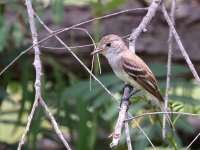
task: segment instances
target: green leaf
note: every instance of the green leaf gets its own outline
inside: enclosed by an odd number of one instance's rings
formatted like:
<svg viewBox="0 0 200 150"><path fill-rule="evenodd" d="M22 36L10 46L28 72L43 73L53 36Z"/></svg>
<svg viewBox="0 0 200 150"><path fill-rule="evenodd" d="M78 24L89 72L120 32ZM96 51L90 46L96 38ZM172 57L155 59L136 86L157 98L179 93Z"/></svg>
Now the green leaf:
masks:
<svg viewBox="0 0 200 150"><path fill-rule="evenodd" d="M95 101L93 103L94 108L95 107L98 107L102 105L102 104L111 100L110 95L109 95L105 92L104 91L100 93L102 95L95 99Z"/></svg>
<svg viewBox="0 0 200 150"><path fill-rule="evenodd" d="M115 102L111 104L108 110L104 113L103 118L108 121L109 120L118 114L117 112L117 108L119 105L120 104Z"/></svg>
<svg viewBox="0 0 200 150"><path fill-rule="evenodd" d="M9 24L5 25L7 26L3 26L3 27L0 31L1 36L0 37L0 51L1 53L3 49L6 45L8 41L8 39L10 35L9 32L10 34L11 25Z"/></svg>
<svg viewBox="0 0 200 150"><path fill-rule="evenodd" d="M190 124L184 117L179 118L176 122L176 126L179 126L177 127L182 128L183 131L190 133L194 133L195 131L195 127Z"/></svg>
<svg viewBox="0 0 200 150"><path fill-rule="evenodd" d="M60 23L63 18L64 10L64 5L63 0L54 0L52 6L52 12L53 22L57 24Z"/></svg>
<svg viewBox="0 0 200 150"><path fill-rule="evenodd" d="M13 38L14 40L16 45L18 46L21 42L23 38L23 36L20 25L18 22L16 22L12 25L14 26L13 34L12 32Z"/></svg>
<svg viewBox="0 0 200 150"><path fill-rule="evenodd" d="M128 0L116 0L118 1L114 0L109 1L106 5L105 5L101 7L98 7L96 10L96 12L100 15L107 11L112 10L120 6L126 2Z"/></svg>
<svg viewBox="0 0 200 150"><path fill-rule="evenodd" d="M185 104L194 105L199 105L200 103L200 101L191 97L185 96L170 95L169 94L169 98L176 101L181 102Z"/></svg>
<svg viewBox="0 0 200 150"><path fill-rule="evenodd" d="M148 65L150 69L151 69L154 74L155 77L166 77L167 69L167 64L165 63L158 62L160 63L153 63L149 65ZM188 69L188 67L181 65L173 63L172 62L171 69L171 75L173 76L187 73L191 70Z"/></svg>

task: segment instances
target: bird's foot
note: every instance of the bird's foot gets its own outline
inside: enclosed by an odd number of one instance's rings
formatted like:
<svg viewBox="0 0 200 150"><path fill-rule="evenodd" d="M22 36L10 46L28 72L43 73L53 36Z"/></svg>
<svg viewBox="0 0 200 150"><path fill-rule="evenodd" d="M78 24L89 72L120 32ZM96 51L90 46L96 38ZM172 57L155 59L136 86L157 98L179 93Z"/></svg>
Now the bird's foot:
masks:
<svg viewBox="0 0 200 150"><path fill-rule="evenodd" d="M136 94L137 92L139 92L141 89L136 89L135 91L129 94L127 97L121 99L120 106L121 107L123 101L124 102L124 101L128 101L129 105L131 104L130 100L129 101L130 97L131 97ZM127 86L130 86L128 83L127 85L125 84L125 87L124 88ZM132 86L131 86L132 87Z"/></svg>
<svg viewBox="0 0 200 150"><path fill-rule="evenodd" d="M122 92L124 93L125 88L128 87L129 87L130 91L134 90L133 89L133 88L134 87L129 84L125 83L124 88L123 86Z"/></svg>
<svg viewBox="0 0 200 150"><path fill-rule="evenodd" d="M120 108L122 104L122 103L126 101L128 102L128 107L131 103L129 99L130 98L122 98L120 102Z"/></svg>

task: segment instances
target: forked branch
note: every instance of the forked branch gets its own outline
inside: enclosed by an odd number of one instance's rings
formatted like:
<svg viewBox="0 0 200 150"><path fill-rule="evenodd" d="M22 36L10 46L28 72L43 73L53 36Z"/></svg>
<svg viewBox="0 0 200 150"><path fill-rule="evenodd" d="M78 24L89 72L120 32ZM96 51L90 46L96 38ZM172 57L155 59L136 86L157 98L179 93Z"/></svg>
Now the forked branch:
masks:
<svg viewBox="0 0 200 150"><path fill-rule="evenodd" d="M40 57L40 52L38 44L37 34L34 19L34 13L31 2L30 0L26 0L26 4L29 18L29 22L31 31L34 48L35 56L33 65L34 65L36 71L35 90L35 98L34 102L30 115L29 115L27 124L24 132L19 142L19 144L17 150L21 150L22 146L23 146L25 137L28 131L29 131L30 125L36 109L38 105L38 100L48 114L52 122L54 128L56 132L62 141L65 146L68 150L72 150L71 149L61 133L53 116L46 105L41 96L41 85L42 67Z"/></svg>

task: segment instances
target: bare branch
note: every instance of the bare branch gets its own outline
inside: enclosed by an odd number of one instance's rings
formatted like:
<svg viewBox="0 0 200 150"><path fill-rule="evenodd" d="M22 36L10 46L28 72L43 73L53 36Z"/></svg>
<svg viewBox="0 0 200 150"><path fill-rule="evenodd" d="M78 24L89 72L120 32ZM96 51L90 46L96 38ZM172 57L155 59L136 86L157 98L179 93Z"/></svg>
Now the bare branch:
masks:
<svg viewBox="0 0 200 150"><path fill-rule="evenodd" d="M35 66L36 72L35 89L35 98L34 102L30 115L29 115L27 124L25 130L22 135L21 140L20 138L19 144L17 150L21 150L22 146L24 143L24 139L26 135L29 130L32 119L35 111L38 105L38 100L40 99L41 95L41 81L42 71L40 59L40 51L38 47L38 45L36 45L37 42L38 44L37 37L37 33L36 31L34 19L32 6L30 0L26 0L26 4L29 18L29 22L32 35L33 44L35 44L34 49L35 53L35 56L33 65Z"/></svg>
<svg viewBox="0 0 200 150"><path fill-rule="evenodd" d="M167 79L166 84L165 99L165 108L167 108L168 104L168 98L170 87L171 70L171 66L172 50L173 52L172 46L173 38L172 40L173 36L171 28L169 31L168 47L168 53L167 68ZM171 8L170 17L173 24L175 23L175 19L174 17L176 6L176 0L172 0ZM166 117L164 114L163 119L163 125L162 130L163 140L166 136Z"/></svg>
<svg viewBox="0 0 200 150"><path fill-rule="evenodd" d="M97 77L92 74L92 73L83 63L73 52L62 40L55 35L54 35L60 42L65 48L66 46L66 48L77 60L86 70L89 74L91 74L92 77L101 85L112 98L119 102L107 88L96 78ZM141 127L137 124L137 121L136 123L137 125L141 131L145 136L148 140L154 149L155 149L155 148L152 143L148 137L144 132ZM36 14L35 14L36 17L41 24L44 25L44 26L51 34L52 32L42 21ZM130 116L130 113L129 114Z"/></svg>
<svg viewBox="0 0 200 150"><path fill-rule="evenodd" d="M35 46L52 37L65 31L67 31L71 29L87 23L97 20L106 18L117 15L128 12L133 11L139 11L143 10L141 11L147 10L147 8L134 8L136 9L131 9L125 10L110 14L100 17L88 20L87 21L76 24L68 28L60 29L56 31L52 32L54 31L51 31L52 34L43 39L38 42L34 44L30 47L24 51L17 57L8 65L0 72L0 75L4 74L2 73L4 72L13 64L24 54L28 52L30 50Z"/></svg>
<svg viewBox="0 0 200 150"><path fill-rule="evenodd" d="M144 135L147 139L153 148L155 150L157 149L155 147L149 138L143 130L139 125L137 122L137 120L136 122L134 118L133 120L136 125L137 125L140 130ZM125 121L129 119L125 119L124 122L127 122ZM129 113L129 115L130 115L130 114ZM131 117L132 119L132 116Z"/></svg>
<svg viewBox="0 0 200 150"><path fill-rule="evenodd" d="M81 48L94 46L98 44L99 43L94 43L96 44L88 44L84 45L74 46L68 47L71 49ZM39 47L41 47L47 49L51 49L58 50L63 49L61 50L66 49L68 48L64 47L51 47L39 45ZM120 38L123 38L121 39L129 37L131 34L127 34L129 35L126 35ZM76 29L75 27L74 29ZM82 29L81 27L80 29ZM85 29L84 28L84 30L85 30ZM87 30L86 29L86 31L87 31ZM30 42L31 42L31 41L30 40Z"/></svg>
<svg viewBox="0 0 200 150"><path fill-rule="evenodd" d="M157 10L159 5L161 4L159 3L163 0L153 0L153 1L149 7L148 6L148 11L147 13L144 17L139 26L135 29L133 31L129 39L129 49L134 52L135 52L135 44L137 39L142 32L146 32L147 30L146 28L147 26L150 22L154 16Z"/></svg>
<svg viewBox="0 0 200 150"><path fill-rule="evenodd" d="M22 147L24 143L24 139L26 135L29 130L32 119L35 111L38 105L38 101L40 101L40 102L46 111L49 115L56 132L63 142L65 146L68 150L72 150L71 149L68 144L65 140L59 129L55 120L50 112L48 108L44 102L41 97L41 83L42 69L40 57L40 52L38 44L37 34L34 19L34 13L31 2L30 0L26 0L26 4L29 18L29 22L32 35L33 45L36 45L32 48L34 48L35 56L33 65L34 65L36 72L35 88L35 98L33 106L30 114L28 118L28 122L27 123L26 128L19 142L19 144L17 150L21 150Z"/></svg>
<svg viewBox="0 0 200 150"><path fill-rule="evenodd" d="M132 117L128 119L123 120L126 121L130 121L137 118L148 115L152 115L163 114L172 114L185 115L197 117L200 117L200 114L195 114L184 112L149 112L145 113Z"/></svg>
<svg viewBox="0 0 200 150"><path fill-rule="evenodd" d="M187 147L185 150L189 150L188 149L196 140L200 135L200 132L193 140Z"/></svg>
<svg viewBox="0 0 200 150"><path fill-rule="evenodd" d="M72 55L83 67L97 82L101 85L112 98L119 102L107 88L99 81L96 77L85 65L75 54L61 39L55 35L53 33L53 37L54 35L58 41L65 47L66 47L66 48ZM45 28L47 30L51 33L54 32L50 30L42 21L36 14L35 15L38 20Z"/></svg>
<svg viewBox="0 0 200 150"><path fill-rule="evenodd" d="M129 101L127 100L123 101L122 100L121 107L119 109L119 114L118 119L113 132L112 135L113 139L111 144L110 142L110 146L111 148L117 145L119 140L121 136L122 125L123 125L125 118L127 110L128 112L129 105ZM125 86L124 91L123 98L121 99L123 99L127 98L130 94L131 90L130 86Z"/></svg>
<svg viewBox="0 0 200 150"><path fill-rule="evenodd" d="M161 4L162 8L162 11L165 18L170 28L171 29L175 39L178 45L180 50L181 50L182 54L188 65L193 75L197 82L198 86L200 86L200 79L190 59L184 47L183 46L183 45L178 34L177 33L175 28L171 20L170 19L168 14L164 5L164 3Z"/></svg>
<svg viewBox="0 0 200 150"><path fill-rule="evenodd" d="M132 150L132 146L131 141L129 127L129 123L127 122L123 123L125 124L125 129L126 139L128 150ZM125 117L128 118L128 114L127 112Z"/></svg>
<svg viewBox="0 0 200 150"><path fill-rule="evenodd" d="M53 126L53 128L54 128L56 133L63 143L68 150L72 150L71 149L69 145L66 141L59 128L58 127L57 123L55 119L50 111L46 105L42 98L40 98L40 101L39 101L42 106L43 107L50 118L51 122Z"/></svg>
<svg viewBox="0 0 200 150"><path fill-rule="evenodd" d="M26 126L26 127L19 142L17 150L21 150L22 146L23 146L25 137L27 133L29 130L32 119L34 115L36 109L38 105L38 99L35 99L33 105L29 116L28 119Z"/></svg>
<svg viewBox="0 0 200 150"><path fill-rule="evenodd" d="M63 41L56 36L55 36L60 42L61 44L67 48L67 49L77 60L86 70L89 74L91 74L92 77L102 86L111 97L119 103L119 102L107 88L96 78L97 77L92 74L92 73L83 63L71 50ZM137 125L138 127L150 143L155 150L155 148L154 146L148 137L139 125L140 124L137 124L137 121L136 123ZM35 14L35 15L38 20L42 25L44 24L40 18ZM52 32L47 26L43 26L50 32ZM129 115L131 116L130 112Z"/></svg>

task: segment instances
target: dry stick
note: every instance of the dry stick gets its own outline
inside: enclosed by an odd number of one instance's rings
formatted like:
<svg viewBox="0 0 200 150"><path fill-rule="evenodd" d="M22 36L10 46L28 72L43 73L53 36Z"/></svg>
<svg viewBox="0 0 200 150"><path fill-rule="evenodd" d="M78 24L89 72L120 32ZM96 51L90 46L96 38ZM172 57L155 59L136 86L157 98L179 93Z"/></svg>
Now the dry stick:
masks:
<svg viewBox="0 0 200 150"><path fill-rule="evenodd" d="M187 150L196 140L200 135L200 132L194 139L187 147L185 150Z"/></svg>
<svg viewBox="0 0 200 150"><path fill-rule="evenodd" d="M25 130L22 135L21 140L20 138L19 144L17 150L21 150L22 146L24 143L24 139L26 135L29 130L32 119L35 111L38 105L38 100L40 99L41 93L41 74L42 76L41 70L40 53L40 51L37 45L34 46L35 55L34 62L33 64L36 70L36 74L35 87L35 98L34 102L30 115L29 115L27 124ZM37 35L34 22L33 11L30 1L31 0L26 0L26 4L29 18L30 27L32 35L33 44L38 43L37 39Z"/></svg>
<svg viewBox="0 0 200 150"><path fill-rule="evenodd" d="M70 49L81 48L94 46L98 44L99 43L94 43L96 44L88 44L84 45L76 46L69 47ZM65 47L51 47L39 45L39 47L41 47L47 49L58 49L56 50L63 49L68 49ZM131 34L127 34L129 35L126 35L120 38L123 38L121 39L129 37ZM82 28L80 28L78 29L83 29L81 30L88 31ZM77 29L75 28L74 28L72 29ZM31 42L30 40L29 42Z"/></svg>
<svg viewBox="0 0 200 150"><path fill-rule="evenodd" d="M138 127L147 139L153 148L155 150L157 149L155 147L149 138L142 129L137 122L137 120L136 122L134 118L133 120L134 122ZM124 122L126 120L125 118ZM131 117L133 117L132 115ZM129 113L129 115L130 115L130 114Z"/></svg>
<svg viewBox="0 0 200 150"><path fill-rule="evenodd" d="M149 7L148 6L148 11L146 15L144 17L142 21L139 26L135 29L133 31L130 37L129 44L129 49L134 52L135 52L135 44L137 39L142 32L146 32L147 30L146 28L147 26L150 22L154 16L157 10L159 5L162 0L153 0L153 1Z"/></svg>
<svg viewBox="0 0 200 150"><path fill-rule="evenodd" d="M150 115L165 114L172 114L185 115L197 117L200 117L200 114L195 114L184 112L148 112L150 113L145 113L132 117L128 119L123 120L126 122L126 121L130 121L134 119L139 118L143 116Z"/></svg>
<svg viewBox="0 0 200 150"><path fill-rule="evenodd" d="M64 31L68 30L81 25L88 23L93 21L102 19L110 17L121 14L126 12L135 11L143 10L147 10L149 8L133 8L135 9L130 9L124 10L110 14L103 16L92 19L79 23L68 28L65 28L54 31L55 32L58 34L63 32Z"/></svg>
<svg viewBox="0 0 200 150"><path fill-rule="evenodd" d="M167 108L168 104L168 98L170 87L171 70L171 66L172 50L173 52L172 46L173 38L172 40L173 36L171 28L169 31L168 47L168 53L167 68L167 78L166 85L165 100L165 108ZM176 0L172 0L171 8L170 17L173 24L175 23L174 14L175 14L176 4ZM163 115L163 120L162 135L164 139L166 136L166 117L167 116Z"/></svg>
<svg viewBox="0 0 200 150"><path fill-rule="evenodd" d="M125 124L125 129L126 139L128 150L132 150L132 146L131 141L129 127L129 123L127 122L123 123ZM128 118L128 114L127 112L125 118Z"/></svg>
<svg viewBox="0 0 200 150"><path fill-rule="evenodd" d="M117 122L114 128L114 130L111 136L110 137L112 136L113 138L112 143L110 143L110 148L111 148L117 145L119 140L121 136L121 132L123 123L124 123L125 117L129 107L129 102L127 99L125 102L124 100L121 104L121 106L119 110L119 114ZM130 94L131 90L131 87L130 86L126 86L124 89L123 99L127 98ZM129 144L131 144L131 142L126 143ZM132 145L128 146L128 148L133 146L130 146Z"/></svg>
<svg viewBox="0 0 200 150"><path fill-rule="evenodd" d="M68 49L65 47L51 47L39 45L41 47L47 49L52 49L59 50ZM81 48L85 47L89 47L94 46L94 44L86 44L87 45L83 45L70 47L68 48L72 49ZM99 43L96 43L95 46L97 44Z"/></svg>
<svg viewBox="0 0 200 150"><path fill-rule="evenodd" d="M62 133L58 127L57 123L55 119L50 111L46 105L42 98L40 98L40 101L39 101L42 106L45 110L49 117L53 126L53 128L54 128L56 133L64 144L67 149L70 150L71 150L70 146L69 146L64 137L62 134Z"/></svg>
<svg viewBox="0 0 200 150"><path fill-rule="evenodd" d="M52 34L45 38L34 44L30 47L21 53L19 53L21 54L17 57L8 65L0 72L0 75L4 74L2 73L4 72L17 60L24 54L30 50L36 45L37 45L46 40L56 35L68 30L79 26L85 24L96 20L101 19L107 18L113 16L127 12L133 11L146 10L148 9L146 8L136 8L134 9L130 9L121 11L111 14L110 14L100 17L88 20L84 22L79 23L68 28L61 29L55 33L53 31L51 32Z"/></svg>
<svg viewBox="0 0 200 150"><path fill-rule="evenodd" d="M24 143L24 139L26 134L29 130L32 119L36 108L37 108L38 104L38 99L46 111L49 115L53 125L56 131L56 132L63 142L65 146L68 150L72 150L71 149L68 144L65 140L60 131L58 128L58 127L55 120L50 112L48 108L45 104L41 97L41 83L42 69L40 57L40 52L39 48L37 44L38 42L37 38L37 34L34 19L34 13L31 2L30 0L26 0L26 4L29 18L30 27L32 35L33 44L35 45L34 47L35 55L34 62L33 64L36 70L35 90L35 98L33 106L30 114L28 118L28 122L27 123L26 128L21 138L19 143L18 148L17 150L21 150L22 146Z"/></svg>
<svg viewBox="0 0 200 150"><path fill-rule="evenodd" d="M75 54L62 40L55 35L52 35L56 37L61 44L65 47L66 47L66 48L72 55L73 56L74 56L77 61L84 67L89 74L91 74L92 77L101 85L112 98L119 102L107 88L97 79L95 75L92 74L92 73L84 64ZM41 26L42 24L44 28L45 26L45 29L51 33L54 32L48 28L39 17L35 14L36 17L41 24Z"/></svg>
<svg viewBox="0 0 200 150"><path fill-rule="evenodd" d="M80 48L89 47L99 44L97 43L93 44L89 44L77 46L68 47L71 49ZM41 47L47 49L52 49L59 50L68 49L65 47L51 47L39 45L39 47ZM131 34L127 34L129 35L126 35L120 38L123 38L121 39L129 37ZM75 29L74 27L73 29ZM82 29L81 27L80 29ZM30 40L29 42L31 42ZM85 29L84 28L84 30L85 30ZM86 29L86 31L87 31L87 30Z"/></svg>
<svg viewBox="0 0 200 150"><path fill-rule="evenodd" d="M30 115L29 115L25 130L24 131L20 140L18 146L17 150L21 150L22 146L23 146L25 137L27 133L29 130L32 119L34 115L34 113L38 105L38 100L37 95L36 93L35 98L31 111ZM36 86L38 85L35 84L35 88L38 88Z"/></svg>
<svg viewBox="0 0 200 150"><path fill-rule="evenodd" d="M93 74L83 63L73 52L66 44L55 35L54 35L60 42L62 45L66 47L66 48L75 58L86 70L96 81L100 84L111 97L119 103L119 102L107 88L96 78L97 77L93 75ZM134 120L136 124L141 131L147 139L153 148L155 149L154 145L153 144L146 134L145 133L136 121ZM53 32L42 22L42 21L36 14L35 15L38 20L46 29L47 30L51 33ZM132 117L130 113L128 114Z"/></svg>
<svg viewBox="0 0 200 150"><path fill-rule="evenodd" d="M30 47L24 51L17 57L5 68L4 69L0 74L0 75L4 73L3 72L9 68L14 62L24 54L34 47L36 45L37 45L42 42L62 32L84 24L87 23L91 22L98 19L101 19L109 17L123 13L131 11L140 10L147 10L147 8L137 8L135 9L131 9L122 11L107 15L97 18L92 19L84 22L80 23L68 28L65 28L65 29L53 34L52 34L49 36L43 39L37 43L34 44ZM114 98L114 97L99 80L92 74L91 73L88 68L84 66L84 64L78 59L80 58L76 59L81 63L86 70L92 75L97 82L99 82L100 85L107 91L109 95L119 102L118 100ZM137 124L139 128L148 140L152 146L153 147L154 147L151 141L150 140L139 125L138 125L136 121L136 125ZM72 54L73 52L69 49L69 50ZM66 48L68 49L68 47ZM75 58L77 58L76 56Z"/></svg>
<svg viewBox="0 0 200 150"><path fill-rule="evenodd" d="M171 29L175 39L179 47L180 51L181 51L183 56L187 63L191 71L197 82L198 86L200 86L200 79L190 59L184 47L183 46L183 45L178 34L177 33L175 28L172 22L169 17L165 7L163 3L161 4L162 8L162 11L165 18L170 28Z"/></svg>

